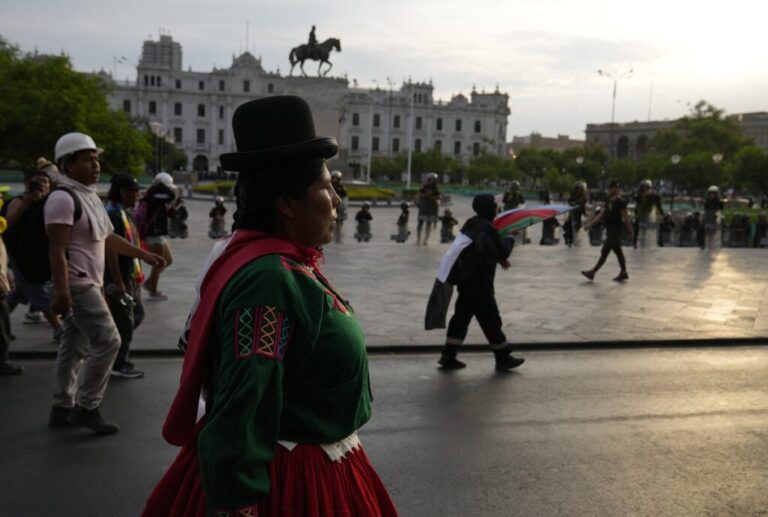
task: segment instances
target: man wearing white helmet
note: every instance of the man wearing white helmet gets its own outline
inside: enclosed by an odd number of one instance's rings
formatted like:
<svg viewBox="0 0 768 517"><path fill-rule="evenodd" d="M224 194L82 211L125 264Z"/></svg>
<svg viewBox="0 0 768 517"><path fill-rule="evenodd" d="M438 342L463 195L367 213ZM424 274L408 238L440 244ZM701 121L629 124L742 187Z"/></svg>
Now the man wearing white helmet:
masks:
<svg viewBox="0 0 768 517"><path fill-rule="evenodd" d="M337 214L336 225L334 231L334 242L341 243L342 241L342 230L343 224L348 215L348 194L341 182L342 175L341 171L335 170L331 172L331 183L336 193L342 201L336 209Z"/></svg>
<svg viewBox="0 0 768 517"><path fill-rule="evenodd" d="M706 238L706 246L709 250L714 248L715 236L719 227L719 220L720 212L724 206L720 194L719 187L713 185L708 188L707 195L704 202L704 219L703 221Z"/></svg>
<svg viewBox="0 0 768 517"><path fill-rule="evenodd" d="M649 239L647 235L657 229L659 218L664 216L664 211L662 207L661 198L653 189L652 181L647 179L640 182L635 201L634 242L634 248L638 247L643 248L647 247L649 242L655 242L654 238Z"/></svg>
<svg viewBox="0 0 768 517"><path fill-rule="evenodd" d="M155 177L153 183L147 190L144 199L146 206L146 225L139 225L145 232L142 236L150 251L163 257L165 261L164 266L153 266L149 276L143 286L149 294L149 299L159 301L167 300L167 296L158 289L159 276L165 268L171 265L173 259L170 246L170 236L169 219L174 216L175 212L174 200L176 196L176 188L171 175L166 172L160 172Z"/></svg>
<svg viewBox="0 0 768 517"><path fill-rule="evenodd" d="M82 133L67 133L56 142L55 157L62 172L57 184L67 190L56 190L49 195L44 206L44 216L50 247L49 256L54 288L53 311L65 317L61 341L56 358L53 401L49 421L49 427L83 426L101 434L113 434L119 430L118 426L105 420L99 409L120 344L119 335L103 295L102 286L104 276L105 252L107 248L122 255L141 259L151 264L163 264L163 259L134 246L112 232L113 227L95 187L100 175L99 150L91 137Z"/></svg>

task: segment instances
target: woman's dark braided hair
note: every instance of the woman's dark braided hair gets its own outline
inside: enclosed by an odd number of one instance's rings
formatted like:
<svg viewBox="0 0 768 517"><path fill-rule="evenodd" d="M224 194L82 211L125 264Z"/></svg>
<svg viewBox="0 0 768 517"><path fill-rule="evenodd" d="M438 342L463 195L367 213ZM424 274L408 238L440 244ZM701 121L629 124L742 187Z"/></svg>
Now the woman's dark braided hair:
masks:
<svg viewBox="0 0 768 517"><path fill-rule="evenodd" d="M280 219L274 204L278 197L285 196L302 199L311 185L320 178L323 170L324 159L314 159L290 161L258 166L240 172L234 190L236 201L236 210L233 216L233 229L253 229L271 233L280 233Z"/></svg>

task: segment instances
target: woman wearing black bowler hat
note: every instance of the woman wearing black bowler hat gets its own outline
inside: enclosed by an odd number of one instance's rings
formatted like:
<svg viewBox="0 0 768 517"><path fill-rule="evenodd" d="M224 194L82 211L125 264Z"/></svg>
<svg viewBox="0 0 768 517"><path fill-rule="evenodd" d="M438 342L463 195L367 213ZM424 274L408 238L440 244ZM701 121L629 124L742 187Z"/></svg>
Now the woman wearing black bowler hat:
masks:
<svg viewBox="0 0 768 517"><path fill-rule="evenodd" d="M363 334L348 303L336 291L320 271L321 247L332 239L339 199L324 161L337 153L335 138L317 137L307 102L294 96L278 96L247 102L235 111L233 123L238 152L220 156L222 168L239 173L236 189L237 203L232 236L216 243L199 282L199 293L181 343L186 351L180 386L162 430L168 442L183 448L147 502L144 516L228 515L291 516L322 515L397 516L394 505L362 449L356 432L371 416L371 395Z"/></svg>

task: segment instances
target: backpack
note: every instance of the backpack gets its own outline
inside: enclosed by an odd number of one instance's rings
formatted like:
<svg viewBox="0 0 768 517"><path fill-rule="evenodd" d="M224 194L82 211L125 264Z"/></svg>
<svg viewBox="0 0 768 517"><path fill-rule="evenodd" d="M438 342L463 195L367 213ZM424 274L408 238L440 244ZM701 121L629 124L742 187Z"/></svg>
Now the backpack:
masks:
<svg viewBox="0 0 768 517"><path fill-rule="evenodd" d="M9 255L26 281L33 284L43 283L51 279L51 272L49 260L49 240L46 232L44 216L44 206L49 196L56 191L65 191L73 198L75 210L73 224L82 217L82 208L78 197L68 188L60 186L55 188L44 198L28 207L2 236Z"/></svg>

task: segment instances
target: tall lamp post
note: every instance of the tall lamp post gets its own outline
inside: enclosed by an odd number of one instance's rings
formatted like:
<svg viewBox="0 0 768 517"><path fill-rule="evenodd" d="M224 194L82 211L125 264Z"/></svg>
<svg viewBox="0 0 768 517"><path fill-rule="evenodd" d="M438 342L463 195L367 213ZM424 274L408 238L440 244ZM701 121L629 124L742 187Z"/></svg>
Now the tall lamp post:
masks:
<svg viewBox="0 0 768 517"><path fill-rule="evenodd" d="M670 208L669 206L670 214L673 210L674 206L675 188L675 183L673 178L670 181ZM677 154L673 154L670 158L673 168L673 172L672 176L675 176L674 172L677 166L681 160L681 156Z"/></svg>
<svg viewBox="0 0 768 517"><path fill-rule="evenodd" d="M602 70L597 71L600 76L609 78L613 82L612 97L612 104L610 126L610 150L611 156L614 160L617 154L615 149L614 140L614 132L615 110L617 91L617 84L620 79L630 78L633 72L633 68L620 73L609 73Z"/></svg>

